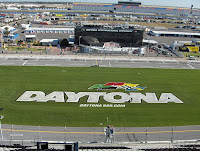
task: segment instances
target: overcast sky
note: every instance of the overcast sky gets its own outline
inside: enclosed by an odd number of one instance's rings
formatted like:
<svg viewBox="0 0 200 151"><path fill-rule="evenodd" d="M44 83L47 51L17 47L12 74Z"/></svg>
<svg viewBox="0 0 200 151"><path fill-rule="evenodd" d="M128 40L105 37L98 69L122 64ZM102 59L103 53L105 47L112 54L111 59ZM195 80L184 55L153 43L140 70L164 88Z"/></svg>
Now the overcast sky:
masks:
<svg viewBox="0 0 200 151"><path fill-rule="evenodd" d="M194 8L200 8L200 0L139 0L141 1L143 5L156 5L167 6L171 6L186 7L191 7L192 4Z"/></svg>

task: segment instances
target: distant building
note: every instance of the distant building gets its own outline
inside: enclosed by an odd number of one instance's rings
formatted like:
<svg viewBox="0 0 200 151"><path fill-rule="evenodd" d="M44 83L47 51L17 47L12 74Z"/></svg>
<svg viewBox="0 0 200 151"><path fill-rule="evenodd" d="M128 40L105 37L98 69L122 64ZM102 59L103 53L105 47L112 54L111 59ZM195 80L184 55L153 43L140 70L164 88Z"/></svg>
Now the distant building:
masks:
<svg viewBox="0 0 200 151"><path fill-rule="evenodd" d="M150 31L149 34L153 36L164 36L179 37L189 37L196 38L200 38L200 33L196 33L186 32L181 32L167 31Z"/></svg>
<svg viewBox="0 0 200 151"><path fill-rule="evenodd" d="M27 42L31 42L36 41L36 35L25 35L25 41Z"/></svg>
<svg viewBox="0 0 200 151"><path fill-rule="evenodd" d="M20 10L16 7L7 7L7 10Z"/></svg>

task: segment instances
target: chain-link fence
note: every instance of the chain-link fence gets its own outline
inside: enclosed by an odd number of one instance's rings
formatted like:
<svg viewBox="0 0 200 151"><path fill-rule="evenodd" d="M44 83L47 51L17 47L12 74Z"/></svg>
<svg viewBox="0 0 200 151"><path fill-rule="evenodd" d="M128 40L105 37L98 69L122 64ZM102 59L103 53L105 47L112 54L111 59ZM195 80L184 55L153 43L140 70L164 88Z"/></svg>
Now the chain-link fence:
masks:
<svg viewBox="0 0 200 151"><path fill-rule="evenodd" d="M3 125L2 129L3 129L2 137L1 141L9 145L18 144L25 145L29 145L39 141L46 141L67 142L71 142L94 143L104 143L105 139L105 133L103 127L55 127L33 126L29 126L7 125ZM184 126L182 127L144 127L140 128L124 127L120 127L114 128L114 143L139 143L143 144L154 143L167 143L171 144L179 142L185 142L185 140L194 141L198 140L200 135L200 126L194 126L190 127Z"/></svg>
<svg viewBox="0 0 200 151"><path fill-rule="evenodd" d="M135 54L127 52L119 51L98 51L92 50L94 51L89 51L86 53L82 53L79 51L67 51L59 50L53 51L49 49L39 51L29 51L31 50L24 48L26 49L20 50L11 50L0 48L0 55L12 54L19 55L21 54L26 55L71 55L78 56L76 55L93 56L114 56L131 57L156 57L161 58L159 57L172 58L177 58L176 56L171 54L169 55L158 54L157 52L152 52L144 54L140 54L136 53Z"/></svg>

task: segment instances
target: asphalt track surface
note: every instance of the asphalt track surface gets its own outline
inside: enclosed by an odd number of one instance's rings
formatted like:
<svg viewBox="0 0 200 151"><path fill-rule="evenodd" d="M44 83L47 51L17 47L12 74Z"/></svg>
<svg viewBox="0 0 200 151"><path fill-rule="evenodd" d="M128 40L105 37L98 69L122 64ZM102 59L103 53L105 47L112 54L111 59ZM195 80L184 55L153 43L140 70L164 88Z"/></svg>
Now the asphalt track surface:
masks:
<svg viewBox="0 0 200 151"><path fill-rule="evenodd" d="M97 63L101 67L108 67L131 68L156 68L179 69L200 69L200 61L189 61L181 59L145 58L111 58L79 57L73 57L67 56L63 57L59 56L33 56L1 55L0 58L0 66L50 66L75 67L89 67ZM39 141L64 141L93 142L97 142L101 143L105 141L104 127L56 127L34 126L12 125L6 125L2 124L2 134L0 140L0 142L4 143L13 144L28 144ZM187 126L165 127L148 127L150 128L142 127L138 128L130 127L118 127L114 128L115 132L114 138L115 142L146 142L163 141L184 140L198 140L200 135L200 125L198 126Z"/></svg>
<svg viewBox="0 0 200 151"><path fill-rule="evenodd" d="M94 65L94 64L98 64L101 67L106 67L127 68L155 68L176 69L200 69L200 61L191 61L180 59L172 58L174 59L162 58L141 58L143 57L137 58L116 58L112 57L112 58L97 57L71 56L43 56L37 55L33 56L29 55L25 56L9 55L1 55L0 58L0 66L50 66L71 67L90 67Z"/></svg>

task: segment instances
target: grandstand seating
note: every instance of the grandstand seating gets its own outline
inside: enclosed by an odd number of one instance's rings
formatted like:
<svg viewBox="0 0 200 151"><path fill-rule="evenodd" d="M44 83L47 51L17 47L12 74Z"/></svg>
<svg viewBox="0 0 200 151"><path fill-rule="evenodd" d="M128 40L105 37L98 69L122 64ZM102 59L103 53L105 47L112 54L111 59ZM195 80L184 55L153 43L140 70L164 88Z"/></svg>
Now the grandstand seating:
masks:
<svg viewBox="0 0 200 151"><path fill-rule="evenodd" d="M125 148L119 148L111 146L109 147L97 147L99 146L93 147L95 146L81 147L77 150L80 151L134 151L138 150L143 151L198 151L200 149L199 146L200 145L189 145L185 146L175 146L171 147L161 146L153 146L145 147L139 146L141 147ZM31 149L25 148L27 149L20 148L20 149L18 148L0 147L0 151L39 151L35 148L34 150L33 148ZM46 151L64 151L64 149L59 149L52 148L45 150Z"/></svg>
<svg viewBox="0 0 200 151"><path fill-rule="evenodd" d="M85 11L85 10L92 11L106 11L113 10L117 12L124 12L141 13L151 13L164 15L165 14L183 15L189 15L190 13L190 9L184 8L165 7L151 6L130 6L124 5L108 4L104 4L86 3L74 3L72 7L72 10L76 10ZM194 9L193 11L193 15L200 15L200 9Z"/></svg>

